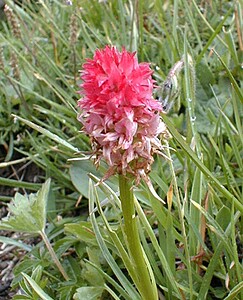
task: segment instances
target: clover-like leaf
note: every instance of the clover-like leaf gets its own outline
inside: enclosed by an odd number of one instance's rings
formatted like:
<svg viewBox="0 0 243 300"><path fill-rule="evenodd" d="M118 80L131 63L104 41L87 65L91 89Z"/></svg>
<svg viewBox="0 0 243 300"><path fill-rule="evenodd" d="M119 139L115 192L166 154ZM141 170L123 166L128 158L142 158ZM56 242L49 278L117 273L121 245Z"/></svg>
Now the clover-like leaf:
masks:
<svg viewBox="0 0 243 300"><path fill-rule="evenodd" d="M24 195L19 194L21 193L16 193L12 203L8 204L8 209L10 213L7 217L3 218L0 222L0 229L5 230L17 231L21 232L34 233L38 233L44 230L46 222L46 207L50 186L50 178L42 186L42 187L36 194Z"/></svg>

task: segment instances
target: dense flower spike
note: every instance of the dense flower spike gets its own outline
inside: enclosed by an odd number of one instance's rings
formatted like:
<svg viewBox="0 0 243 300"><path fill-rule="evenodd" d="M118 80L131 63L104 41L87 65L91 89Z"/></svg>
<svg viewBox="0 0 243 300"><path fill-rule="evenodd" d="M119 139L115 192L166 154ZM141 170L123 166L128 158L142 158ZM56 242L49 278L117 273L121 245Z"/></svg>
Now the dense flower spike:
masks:
<svg viewBox="0 0 243 300"><path fill-rule="evenodd" d="M124 49L120 52L114 47L106 46L104 49L96 51L93 59L88 59L84 65L81 74L82 83L80 93L83 97L77 102L82 111L79 117L79 121L84 125L84 130L92 139L92 144L97 163L103 157L110 167L106 177L116 172L123 175L130 173L134 175L138 183L142 174L147 174L153 161L153 153L162 149L161 143L157 137L160 134L166 134L166 128L159 115L162 110L161 104L153 98L152 94L154 86L154 81L152 78L152 71L147 63L138 63L135 54L129 52Z"/></svg>

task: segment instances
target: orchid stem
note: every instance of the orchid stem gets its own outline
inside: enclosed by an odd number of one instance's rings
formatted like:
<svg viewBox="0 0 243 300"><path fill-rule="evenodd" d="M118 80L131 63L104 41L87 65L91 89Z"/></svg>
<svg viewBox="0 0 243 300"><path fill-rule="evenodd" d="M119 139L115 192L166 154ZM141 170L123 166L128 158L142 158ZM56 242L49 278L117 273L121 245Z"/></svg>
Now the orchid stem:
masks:
<svg viewBox="0 0 243 300"><path fill-rule="evenodd" d="M132 189L132 180L121 175L120 174L119 179L120 197L123 215L124 221L124 228L128 250L131 260L133 264L136 277L132 278L143 300L158 300L157 289L152 271L145 253L140 242L137 223L136 219L134 201L134 197Z"/></svg>

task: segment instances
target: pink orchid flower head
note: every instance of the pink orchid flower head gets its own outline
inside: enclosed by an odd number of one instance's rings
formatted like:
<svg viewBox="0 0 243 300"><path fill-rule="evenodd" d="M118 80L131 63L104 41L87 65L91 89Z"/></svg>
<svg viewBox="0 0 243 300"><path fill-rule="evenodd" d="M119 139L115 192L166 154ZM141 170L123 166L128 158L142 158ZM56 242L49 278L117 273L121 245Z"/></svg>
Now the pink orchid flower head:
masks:
<svg viewBox="0 0 243 300"><path fill-rule="evenodd" d="M96 164L103 157L109 166L109 170L105 176L106 178L115 173L124 174L134 174L137 183L140 181L141 173L146 174L150 171L153 160L153 153L162 150L161 142L157 137L162 134L165 136L167 132L159 113L163 110L160 102L153 98L154 81L152 78L152 71L148 63L139 63L136 57L136 53L128 52L124 47L120 53L115 46L106 46L104 49L96 50L93 59L88 59L84 64L81 73L82 84L80 93L82 96L78 102L81 112L78 118L83 125L83 129L91 138L93 150L96 155Z"/></svg>

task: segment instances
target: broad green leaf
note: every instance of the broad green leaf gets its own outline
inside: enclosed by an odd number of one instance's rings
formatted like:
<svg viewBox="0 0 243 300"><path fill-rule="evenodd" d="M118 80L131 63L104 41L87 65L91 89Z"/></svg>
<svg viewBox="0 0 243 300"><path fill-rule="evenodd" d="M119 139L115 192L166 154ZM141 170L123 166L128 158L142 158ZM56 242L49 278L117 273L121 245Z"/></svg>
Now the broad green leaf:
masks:
<svg viewBox="0 0 243 300"><path fill-rule="evenodd" d="M100 179L105 175L101 171L96 168L91 160L85 159L81 159L79 160L72 160L72 163L70 169L70 173L72 182L76 188L81 194L87 198L90 196L88 194L89 190L89 181L90 179L89 174L93 174L94 175ZM107 195L100 190L102 189L98 189L98 194L101 201L106 198L107 198ZM117 185L115 185L113 181L111 182L110 180L105 182L115 191L117 191ZM101 166L100 169L103 168L104 170L104 166Z"/></svg>
<svg viewBox="0 0 243 300"><path fill-rule="evenodd" d="M103 287L82 287L76 290L78 291L74 294L73 300L96 300L101 299L101 296L104 289Z"/></svg>
<svg viewBox="0 0 243 300"><path fill-rule="evenodd" d="M91 223L82 221L78 223L75 223L65 224L65 233L67 233L71 234L75 236L80 240L85 242L89 244L97 245L96 238L92 228Z"/></svg>
<svg viewBox="0 0 243 300"><path fill-rule="evenodd" d="M216 220L222 229L225 231L227 227L230 223L231 219L231 213L229 208L225 206L223 206L223 208L222 206L216 216Z"/></svg>
<svg viewBox="0 0 243 300"><path fill-rule="evenodd" d="M85 264L85 268L83 268L82 273L82 277L83 277L88 281L90 286L103 286L104 282L105 283L102 275L98 270L91 265L89 264ZM97 267L102 268L100 264L100 262L101 250L97 247L88 247L87 250L88 257L90 262L94 263Z"/></svg>
<svg viewBox="0 0 243 300"><path fill-rule="evenodd" d="M72 161L72 163L70 169L70 173L71 179L73 184L80 193L82 195L88 198L89 190L89 178L88 174L91 173L96 175L97 177L102 178L102 174L98 171L90 160L80 160L76 161Z"/></svg>
<svg viewBox="0 0 243 300"><path fill-rule="evenodd" d="M210 85L214 84L215 79L210 69L207 64L203 61L201 61L196 67L197 75L198 75L197 77L200 83L208 97L212 97L212 90L210 89Z"/></svg>
<svg viewBox="0 0 243 300"><path fill-rule="evenodd" d="M16 193L12 203L9 204L8 207L10 215L2 219L0 223L0 229L32 233L38 233L43 230L44 230L46 221L46 203L47 203L50 186L50 178L42 186L42 188L35 194L30 194L29 196Z"/></svg>

